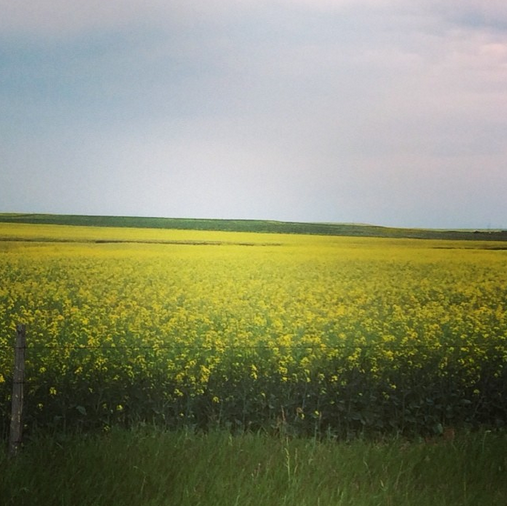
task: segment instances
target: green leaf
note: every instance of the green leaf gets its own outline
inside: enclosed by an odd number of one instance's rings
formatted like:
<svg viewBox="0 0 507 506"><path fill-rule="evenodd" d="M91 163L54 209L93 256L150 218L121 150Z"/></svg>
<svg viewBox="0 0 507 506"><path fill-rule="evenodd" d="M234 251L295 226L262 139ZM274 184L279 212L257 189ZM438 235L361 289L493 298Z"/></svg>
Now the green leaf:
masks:
<svg viewBox="0 0 507 506"><path fill-rule="evenodd" d="M82 415L85 416L87 415L87 411L86 411L85 407L81 406L76 406L76 410Z"/></svg>

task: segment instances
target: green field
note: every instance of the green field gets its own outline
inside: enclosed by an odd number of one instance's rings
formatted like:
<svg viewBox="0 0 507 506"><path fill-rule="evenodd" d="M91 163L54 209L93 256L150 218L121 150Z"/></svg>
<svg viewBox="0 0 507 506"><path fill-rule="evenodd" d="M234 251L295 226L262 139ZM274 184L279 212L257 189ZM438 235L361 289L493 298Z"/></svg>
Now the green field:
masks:
<svg viewBox="0 0 507 506"><path fill-rule="evenodd" d="M359 224L325 223L304 223L262 220L230 220L208 219L166 218L66 215L0 213L0 222L19 224L33 224L102 227L117 227L180 230L193 230L290 234L322 235L335 236L401 238L453 240L507 241L507 230L441 230L414 228L398 228Z"/></svg>

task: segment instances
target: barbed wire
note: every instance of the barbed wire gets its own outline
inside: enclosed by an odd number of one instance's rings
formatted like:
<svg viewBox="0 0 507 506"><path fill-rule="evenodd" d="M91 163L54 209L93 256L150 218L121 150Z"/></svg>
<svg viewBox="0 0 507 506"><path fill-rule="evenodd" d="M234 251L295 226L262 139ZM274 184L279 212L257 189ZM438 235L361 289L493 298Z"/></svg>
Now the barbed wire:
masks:
<svg viewBox="0 0 507 506"><path fill-rule="evenodd" d="M274 342L273 344L227 344L223 346L208 344L191 344L177 343L148 345L144 344L134 345L90 345L68 344L34 344L25 346L26 350L134 350L151 350L155 351L177 349L209 351L246 350L306 350L310 349L335 350L385 348L389 351L408 349L429 349L433 350L450 349L464 351L468 348L491 349L498 349L503 345L499 343L398 343L383 342L330 344L325 343L303 344L282 344ZM0 344L0 350L14 350L15 345ZM504 349L507 353L507 341Z"/></svg>

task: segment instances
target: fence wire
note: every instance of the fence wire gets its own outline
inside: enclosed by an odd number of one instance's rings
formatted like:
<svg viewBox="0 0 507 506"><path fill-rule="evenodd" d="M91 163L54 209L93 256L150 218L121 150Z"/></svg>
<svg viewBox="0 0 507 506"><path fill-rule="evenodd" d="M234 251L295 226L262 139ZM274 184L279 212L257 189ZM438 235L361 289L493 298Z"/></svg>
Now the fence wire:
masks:
<svg viewBox="0 0 507 506"><path fill-rule="evenodd" d="M242 345L230 344L223 346L187 344L177 343L158 345L97 345L37 344L27 345L24 349L37 351L44 350L150 350L155 351L176 349L210 351L245 350L304 350L315 349L326 350L369 349L384 348L390 351L409 349L425 349L438 350L447 349L467 351L471 348L485 350L489 349L498 351L501 345L497 343L438 343L437 345L416 343L397 344L381 342L376 342L364 344L349 343L339 344L300 344L288 345L275 343L271 344L264 344ZM15 345L0 344L0 350L13 350ZM507 345L504 350L507 352Z"/></svg>

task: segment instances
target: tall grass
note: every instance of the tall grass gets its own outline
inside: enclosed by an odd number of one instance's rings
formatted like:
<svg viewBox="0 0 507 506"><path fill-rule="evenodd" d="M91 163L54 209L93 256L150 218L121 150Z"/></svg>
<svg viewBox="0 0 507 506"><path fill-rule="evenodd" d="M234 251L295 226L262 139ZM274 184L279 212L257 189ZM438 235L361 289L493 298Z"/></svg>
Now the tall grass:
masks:
<svg viewBox="0 0 507 506"><path fill-rule="evenodd" d="M0 503L4 506L39 506L92 506L113 505L132 506L205 505L278 506L282 505L315 506L375 506L392 505L415 506L505 506L507 495L507 441L505 433L460 434L452 441L439 440L412 442L394 439L377 443L358 440L346 443L329 440L275 438L260 434L232 435L223 431L200 434L186 432L130 431L113 430L110 434L100 436L40 437L29 442L17 459L8 460L5 454L0 454Z"/></svg>

